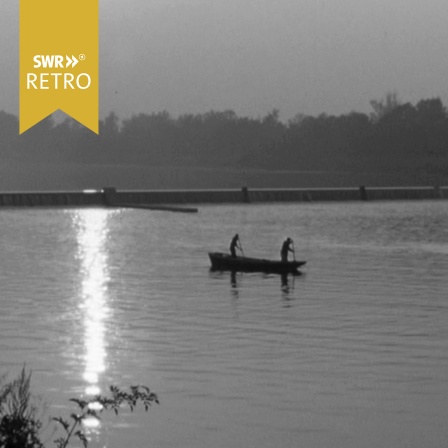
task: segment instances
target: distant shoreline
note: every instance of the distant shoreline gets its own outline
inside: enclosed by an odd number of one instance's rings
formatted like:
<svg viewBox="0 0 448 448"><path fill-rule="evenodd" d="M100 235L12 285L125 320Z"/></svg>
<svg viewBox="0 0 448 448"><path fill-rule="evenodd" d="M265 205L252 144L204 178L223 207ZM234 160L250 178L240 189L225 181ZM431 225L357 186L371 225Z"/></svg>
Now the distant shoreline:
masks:
<svg viewBox="0 0 448 448"><path fill-rule="evenodd" d="M106 188L99 190L69 191L4 192L0 193L0 207L84 207L88 206L160 209L159 205L174 204L180 205L189 204L259 203L280 202L312 202L335 201L366 201L389 200L425 200L448 199L448 186L382 187L367 187L362 186L355 188L283 188L272 189L266 188L217 189L149 190L118 190L114 188Z"/></svg>

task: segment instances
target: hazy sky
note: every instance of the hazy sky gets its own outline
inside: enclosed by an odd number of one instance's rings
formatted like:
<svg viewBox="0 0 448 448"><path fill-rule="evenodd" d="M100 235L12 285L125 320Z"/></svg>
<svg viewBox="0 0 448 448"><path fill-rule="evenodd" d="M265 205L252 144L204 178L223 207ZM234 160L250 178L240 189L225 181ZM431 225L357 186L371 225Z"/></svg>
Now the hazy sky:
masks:
<svg viewBox="0 0 448 448"><path fill-rule="evenodd" d="M122 118L133 113L167 111L176 116L181 113L200 113L212 110L232 109L240 115L261 116L278 107L282 119L289 119L297 113L316 115L323 112L337 115L353 111L370 112L369 100L383 98L387 92L396 91L402 100L414 103L423 98L440 97L448 106L448 0L100 0L100 108L102 117L113 109ZM2 58L0 65L0 109L18 114L18 0L0 0L0 47Z"/></svg>

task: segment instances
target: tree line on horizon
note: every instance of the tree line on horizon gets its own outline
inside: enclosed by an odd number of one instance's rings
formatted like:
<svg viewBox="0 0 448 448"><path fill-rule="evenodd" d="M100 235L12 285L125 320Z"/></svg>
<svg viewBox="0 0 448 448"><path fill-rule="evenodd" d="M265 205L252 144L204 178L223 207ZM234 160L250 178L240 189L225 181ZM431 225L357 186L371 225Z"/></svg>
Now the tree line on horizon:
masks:
<svg viewBox="0 0 448 448"><path fill-rule="evenodd" d="M201 114L184 114L175 118L165 111L151 114L141 113L121 121L113 111L100 123L100 132L98 136L69 117L59 124L50 116L19 136L18 131L18 117L0 110L0 149L4 163L34 164L41 163L121 165L227 167L312 171L354 171L365 170L373 172L422 171L434 173L448 173L448 113L440 98L423 99L416 104L400 102L395 94L388 94L383 100L371 101L372 111L370 115L357 112L336 116L323 113L317 116L297 115L286 123L279 121L279 110L274 110L260 118L239 117L233 110L211 111Z"/></svg>

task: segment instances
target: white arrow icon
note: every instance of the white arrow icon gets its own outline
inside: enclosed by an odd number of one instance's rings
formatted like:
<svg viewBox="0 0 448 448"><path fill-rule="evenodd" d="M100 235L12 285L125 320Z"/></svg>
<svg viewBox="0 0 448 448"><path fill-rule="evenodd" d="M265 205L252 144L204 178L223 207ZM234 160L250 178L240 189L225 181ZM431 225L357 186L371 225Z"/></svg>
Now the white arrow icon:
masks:
<svg viewBox="0 0 448 448"><path fill-rule="evenodd" d="M66 55L66 59L67 63L66 64L66 68L71 66L74 67L78 64L79 61L78 60L75 56L72 55L71 59L70 57Z"/></svg>

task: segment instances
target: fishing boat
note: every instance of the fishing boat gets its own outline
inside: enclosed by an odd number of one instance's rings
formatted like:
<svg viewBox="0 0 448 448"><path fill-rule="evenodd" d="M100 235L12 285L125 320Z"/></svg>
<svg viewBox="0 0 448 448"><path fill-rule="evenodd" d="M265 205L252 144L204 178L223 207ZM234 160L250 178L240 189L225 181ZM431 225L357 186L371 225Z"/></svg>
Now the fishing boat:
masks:
<svg viewBox="0 0 448 448"><path fill-rule="evenodd" d="M298 268L306 264L306 261L286 261L272 260L239 256L233 257L229 254L217 252L212 252L208 254L209 256L212 270L225 270L249 272L283 273L291 273L298 272Z"/></svg>

